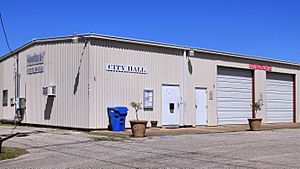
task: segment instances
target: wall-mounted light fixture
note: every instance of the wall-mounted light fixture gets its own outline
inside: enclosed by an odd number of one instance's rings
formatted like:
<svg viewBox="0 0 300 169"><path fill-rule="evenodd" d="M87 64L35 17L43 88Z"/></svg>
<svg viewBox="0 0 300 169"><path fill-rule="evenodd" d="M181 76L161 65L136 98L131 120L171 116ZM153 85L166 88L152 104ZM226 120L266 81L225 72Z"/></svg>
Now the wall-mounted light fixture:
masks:
<svg viewBox="0 0 300 169"><path fill-rule="evenodd" d="M81 35L75 34L73 34L72 41L74 43L78 43L79 41L79 39L83 39L86 44L88 40L88 39Z"/></svg>
<svg viewBox="0 0 300 169"><path fill-rule="evenodd" d="M72 39L73 44L74 43L78 43L79 41L79 37L77 36L73 36Z"/></svg>
<svg viewBox="0 0 300 169"><path fill-rule="evenodd" d="M189 56L193 57L194 55L194 50L190 49L188 52L188 56Z"/></svg>

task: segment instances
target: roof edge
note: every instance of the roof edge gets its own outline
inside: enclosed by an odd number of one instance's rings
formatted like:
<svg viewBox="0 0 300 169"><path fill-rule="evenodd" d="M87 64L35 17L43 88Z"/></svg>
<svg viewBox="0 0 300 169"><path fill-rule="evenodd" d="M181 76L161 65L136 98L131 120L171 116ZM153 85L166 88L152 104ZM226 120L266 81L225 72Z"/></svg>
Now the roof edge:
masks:
<svg viewBox="0 0 300 169"><path fill-rule="evenodd" d="M273 59L264 57L252 56L248 55L231 53L227 52L212 50L194 47L190 47L171 44L163 43L159 42L142 40L138 39L121 37L105 35L101 34L90 33L87 33L83 34L78 34L78 36L82 36L86 38L90 38L101 39L116 41L130 43L160 47L183 50L194 50L195 52L211 54L226 56L244 59L261 61L289 65L296 66L300 66L300 64L299 63L280 60L278 59ZM71 35L67 35L69 36L63 36L44 38L34 39L10 52L0 57L0 62L21 51L24 49L29 47L37 43L43 43L56 41L60 41L71 40L75 36Z"/></svg>

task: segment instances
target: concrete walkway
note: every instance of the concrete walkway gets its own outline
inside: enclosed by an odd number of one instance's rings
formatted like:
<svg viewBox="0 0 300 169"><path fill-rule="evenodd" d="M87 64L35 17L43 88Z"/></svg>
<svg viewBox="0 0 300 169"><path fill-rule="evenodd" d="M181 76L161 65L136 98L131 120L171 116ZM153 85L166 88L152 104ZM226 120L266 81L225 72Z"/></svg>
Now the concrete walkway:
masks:
<svg viewBox="0 0 300 169"><path fill-rule="evenodd" d="M23 134L4 142L4 146L8 146L21 147L27 149L29 153L14 159L0 161L0 168L12 168L29 169L36 168L40 169L69 168L79 169L86 168L96 169L103 168L121 169L158 168L193 168L197 169L202 168L243 168L247 169L251 168L255 169L300 168L299 160L300 158L300 129L289 129L271 130L278 128L298 128L300 125L290 124L278 124L264 126L265 131L258 131L252 132L248 131L232 132L227 131L236 131L248 129L246 125L211 127L183 128L179 129L148 129L148 135L155 134L159 137L149 137L140 139L108 140L103 136L92 135L89 133L78 131L47 128L19 126L15 129L10 126L0 126L0 135L18 132ZM166 135L175 134L182 134L177 136L158 136L158 134ZM208 132L226 132L228 133L210 134ZM126 130L125 134L131 133ZM209 134L196 134L198 133L207 133Z"/></svg>
<svg viewBox="0 0 300 169"><path fill-rule="evenodd" d="M234 132L245 131L249 131L249 126L245 124L241 125L226 125L213 127L199 126L195 127L179 128L172 129L160 128L149 128L146 130L146 134L148 137L159 136L174 136L178 135L199 134L204 134L217 133ZM300 128L300 123L277 123L273 124L262 124L262 130L268 130L283 129L287 129ZM106 130L97 130L93 131L93 132L101 134L115 133L119 135L125 135L130 136L132 135L131 130L132 129L126 129L126 131L122 132L114 132Z"/></svg>

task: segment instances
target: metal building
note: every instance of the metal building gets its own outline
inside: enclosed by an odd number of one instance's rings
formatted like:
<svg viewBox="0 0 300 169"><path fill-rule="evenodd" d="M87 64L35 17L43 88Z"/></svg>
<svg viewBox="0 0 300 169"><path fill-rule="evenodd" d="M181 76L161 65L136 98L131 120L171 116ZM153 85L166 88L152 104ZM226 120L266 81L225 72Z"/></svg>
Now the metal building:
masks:
<svg viewBox="0 0 300 169"><path fill-rule="evenodd" d="M142 102L144 109L139 113L140 119L151 120L157 120L159 126L176 125L205 125L210 126L247 123L247 118L252 117L254 113L250 105L257 100L263 101L264 105L262 110L258 112L257 117L263 118L263 123L292 122L299 122L300 104L299 95L299 74L300 65L295 63L208 50L132 39L93 34L80 35L41 39L35 39L0 58L0 119L11 119L15 118L16 98L26 98L26 108L24 115L23 123L67 127L97 129L107 127L108 123L107 106L125 106L129 108L128 120L135 118L134 110L128 105L133 101Z"/></svg>

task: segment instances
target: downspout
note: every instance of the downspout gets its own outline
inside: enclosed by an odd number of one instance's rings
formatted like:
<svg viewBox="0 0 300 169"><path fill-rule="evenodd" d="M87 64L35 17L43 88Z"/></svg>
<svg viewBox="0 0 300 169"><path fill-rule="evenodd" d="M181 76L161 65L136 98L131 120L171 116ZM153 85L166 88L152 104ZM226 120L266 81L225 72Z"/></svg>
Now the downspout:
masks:
<svg viewBox="0 0 300 169"><path fill-rule="evenodd" d="M88 39L87 50L87 56L88 60L86 61L88 61L87 65L88 73L88 101L87 99L88 104L87 102L88 108L87 106L88 112L87 110L88 114L88 119L87 117L88 121L88 128L91 128L90 123L90 48L91 44L90 39Z"/></svg>
<svg viewBox="0 0 300 169"><path fill-rule="evenodd" d="M21 121L20 119L19 108L19 104L20 90L20 86L19 71L19 53L16 53L16 62L15 77L15 118L14 116L15 122L19 122Z"/></svg>
<svg viewBox="0 0 300 169"><path fill-rule="evenodd" d="M183 52L183 90L184 88L183 97L183 124L185 127L186 123L186 118L187 108L186 104L187 88L187 52L185 49Z"/></svg>

